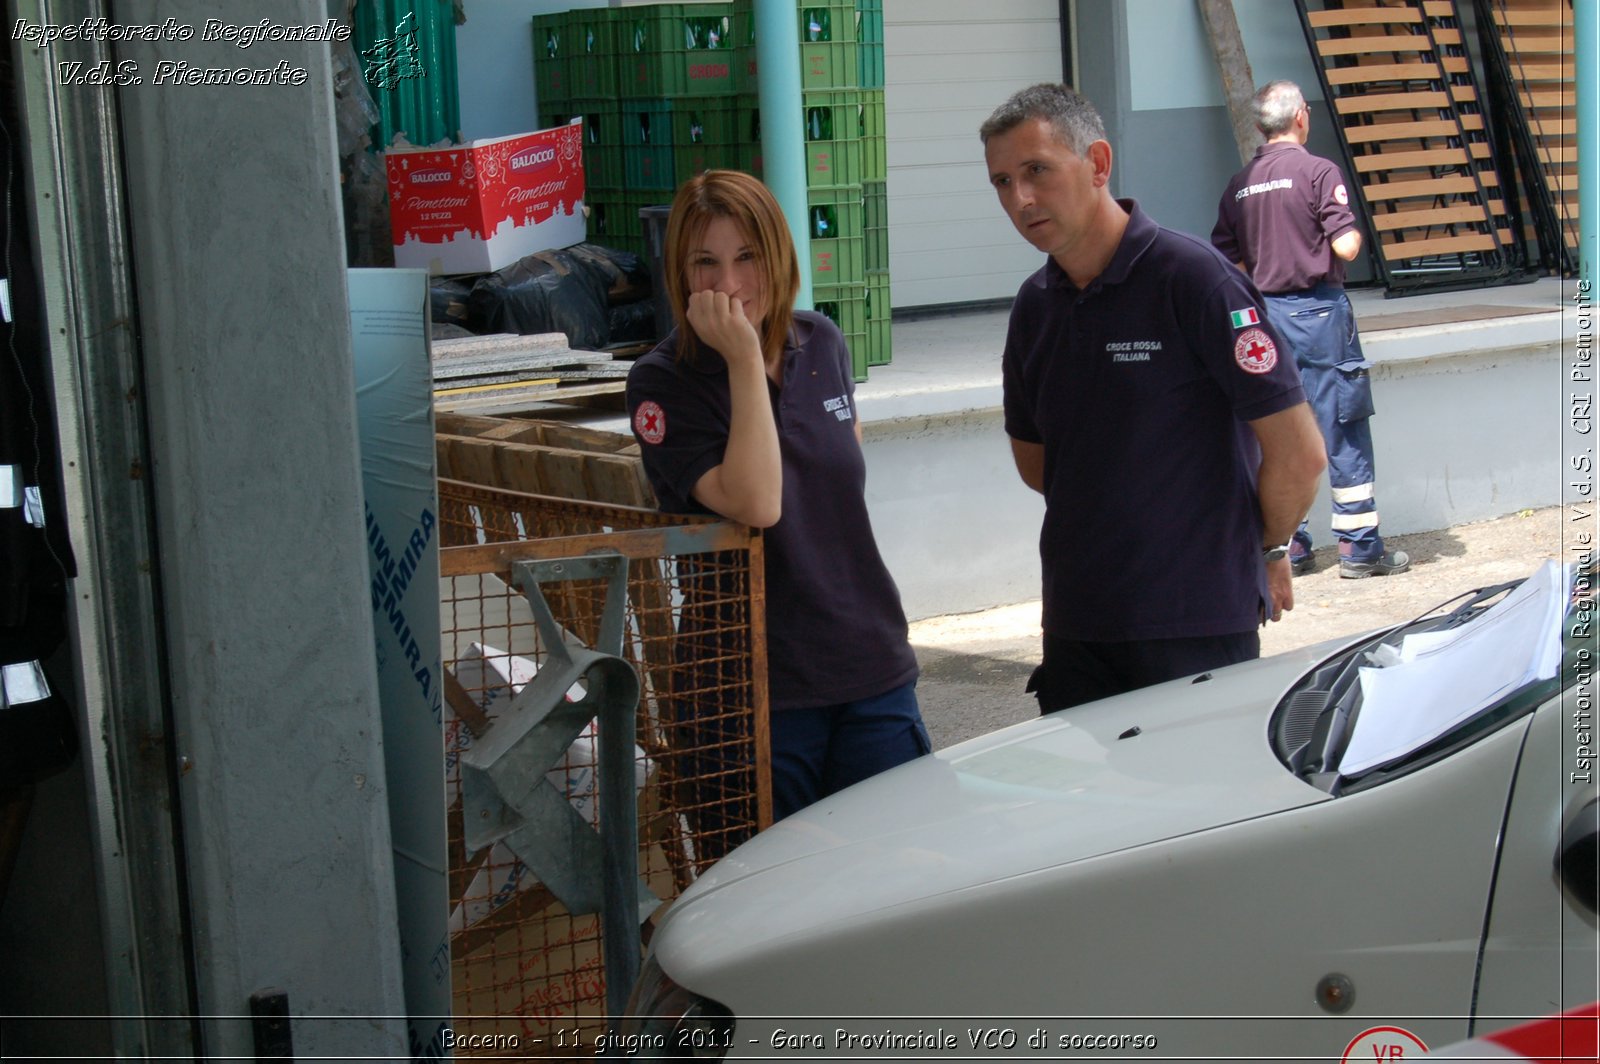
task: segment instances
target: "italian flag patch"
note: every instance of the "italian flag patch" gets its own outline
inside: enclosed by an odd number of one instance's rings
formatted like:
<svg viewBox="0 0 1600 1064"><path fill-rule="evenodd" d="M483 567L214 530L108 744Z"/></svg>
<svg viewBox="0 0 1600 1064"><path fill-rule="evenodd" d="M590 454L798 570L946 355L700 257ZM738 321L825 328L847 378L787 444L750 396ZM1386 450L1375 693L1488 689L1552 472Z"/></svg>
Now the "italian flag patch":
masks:
<svg viewBox="0 0 1600 1064"><path fill-rule="evenodd" d="M1253 308L1248 308L1231 312L1232 328L1239 329L1259 324L1260 320L1257 311Z"/></svg>

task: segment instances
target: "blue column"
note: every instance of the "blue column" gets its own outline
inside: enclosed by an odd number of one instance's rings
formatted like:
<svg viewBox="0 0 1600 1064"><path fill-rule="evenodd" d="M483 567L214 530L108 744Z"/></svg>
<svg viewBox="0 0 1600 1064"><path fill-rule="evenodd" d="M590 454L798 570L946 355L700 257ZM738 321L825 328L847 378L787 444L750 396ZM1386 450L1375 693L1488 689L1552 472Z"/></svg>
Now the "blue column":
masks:
<svg viewBox="0 0 1600 1064"><path fill-rule="evenodd" d="M757 53L757 70L765 181L786 216L800 263L801 285L795 302L798 309L812 309L813 301L809 266L809 237L798 18L794 0L753 0Z"/></svg>

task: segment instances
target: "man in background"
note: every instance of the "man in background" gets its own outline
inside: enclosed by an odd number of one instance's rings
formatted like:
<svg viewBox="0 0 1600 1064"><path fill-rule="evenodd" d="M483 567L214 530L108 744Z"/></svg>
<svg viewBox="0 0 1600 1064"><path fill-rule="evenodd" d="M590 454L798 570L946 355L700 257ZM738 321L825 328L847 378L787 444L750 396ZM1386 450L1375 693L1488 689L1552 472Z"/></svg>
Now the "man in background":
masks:
<svg viewBox="0 0 1600 1064"><path fill-rule="evenodd" d="M1300 89L1291 81L1272 81L1254 95L1255 124L1266 139L1247 166L1232 178L1222 197L1211 243L1248 273L1265 297L1270 323L1292 353L1325 443L1332 499L1332 528L1338 540L1340 576L1350 578L1398 574L1411 567L1404 551L1385 552L1375 498L1373 449L1369 423L1373 408L1369 364L1362 355L1354 313L1343 287L1345 264L1358 256L1363 242L1339 167L1305 150L1311 116ZM1291 544L1291 569L1296 576L1315 568L1311 535L1302 521Z"/></svg>

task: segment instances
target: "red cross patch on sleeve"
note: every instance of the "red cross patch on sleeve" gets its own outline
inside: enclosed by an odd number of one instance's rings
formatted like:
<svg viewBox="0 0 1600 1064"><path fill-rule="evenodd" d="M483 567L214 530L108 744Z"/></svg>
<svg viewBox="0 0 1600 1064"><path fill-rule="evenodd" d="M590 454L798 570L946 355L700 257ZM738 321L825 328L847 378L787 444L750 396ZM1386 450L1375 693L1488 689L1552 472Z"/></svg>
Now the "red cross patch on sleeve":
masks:
<svg viewBox="0 0 1600 1064"><path fill-rule="evenodd" d="M1275 344L1269 335L1259 328L1251 328L1244 331L1236 337L1234 355L1236 362L1245 372L1258 375L1268 373L1278 364L1278 354Z"/></svg>
<svg viewBox="0 0 1600 1064"><path fill-rule="evenodd" d="M665 436L665 414L660 405L654 401L645 401L636 409L633 420L634 431L644 442L654 445L660 444Z"/></svg>

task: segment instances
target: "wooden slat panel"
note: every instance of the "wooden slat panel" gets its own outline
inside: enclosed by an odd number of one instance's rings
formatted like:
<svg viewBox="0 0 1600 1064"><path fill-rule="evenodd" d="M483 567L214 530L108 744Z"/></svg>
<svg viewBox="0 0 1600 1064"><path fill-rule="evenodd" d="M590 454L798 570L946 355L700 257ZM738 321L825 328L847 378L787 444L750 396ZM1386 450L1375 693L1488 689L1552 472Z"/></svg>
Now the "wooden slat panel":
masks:
<svg viewBox="0 0 1600 1064"><path fill-rule="evenodd" d="M1514 74L1524 81L1571 81L1575 76L1575 63L1569 60L1564 62L1560 61L1548 62L1519 62L1515 64Z"/></svg>
<svg viewBox="0 0 1600 1064"><path fill-rule="evenodd" d="M1522 55L1547 53L1552 54L1571 53L1575 47L1575 36L1570 33L1555 33L1520 32L1516 33L1500 33L1502 45L1508 53Z"/></svg>
<svg viewBox="0 0 1600 1064"><path fill-rule="evenodd" d="M1308 12L1308 20L1313 27L1322 28L1388 24L1416 23L1422 21L1422 15L1413 8L1349 8L1348 9Z"/></svg>
<svg viewBox="0 0 1600 1064"><path fill-rule="evenodd" d="M1363 186L1363 193L1369 201L1383 201L1422 196L1433 197L1471 193L1477 190L1477 185L1471 177L1448 177L1375 183Z"/></svg>
<svg viewBox="0 0 1600 1064"><path fill-rule="evenodd" d="M1389 232L1400 229L1442 225L1480 223L1487 221L1488 215L1484 208L1476 205L1467 204L1449 207L1402 210L1372 215L1373 228L1381 232Z"/></svg>
<svg viewBox="0 0 1600 1064"><path fill-rule="evenodd" d="M1539 109L1544 108L1559 109L1575 107L1577 102L1575 89L1557 89L1522 90L1519 94L1519 99L1525 109Z"/></svg>
<svg viewBox="0 0 1600 1064"><path fill-rule="evenodd" d="M1364 174L1406 168L1430 166L1465 166L1468 160L1467 152L1459 148L1380 153L1359 157L1355 160L1356 170Z"/></svg>
<svg viewBox="0 0 1600 1064"><path fill-rule="evenodd" d="M1571 17L1569 13L1564 17L1560 10L1542 11L1526 10L1522 11L1496 12L1495 25L1517 27L1527 26L1542 27L1562 27L1571 25Z"/></svg>
<svg viewBox="0 0 1600 1064"><path fill-rule="evenodd" d="M1370 113L1394 110L1409 110L1446 107L1450 100L1444 91L1424 91L1412 93L1378 93L1338 97L1335 101L1335 109L1340 114Z"/></svg>
<svg viewBox="0 0 1600 1064"><path fill-rule="evenodd" d="M1324 56L1342 56L1387 53L1432 51L1432 45L1428 37L1422 34L1397 34L1323 39L1317 41L1317 52Z"/></svg>
<svg viewBox="0 0 1600 1064"><path fill-rule="evenodd" d="M1394 261L1439 255L1478 251L1492 251L1497 249L1495 238L1487 234L1478 234L1470 236L1452 237L1385 243L1383 247L1385 259Z"/></svg>
<svg viewBox="0 0 1600 1064"><path fill-rule="evenodd" d="M1381 81L1407 80L1434 81L1441 79L1442 74L1437 63L1374 64L1328 70L1326 76L1330 85L1345 85Z"/></svg>
<svg viewBox="0 0 1600 1064"><path fill-rule="evenodd" d="M1431 121L1397 122L1358 126L1347 126L1344 131L1346 140L1352 144L1367 144L1409 138L1437 136L1456 136L1459 131L1456 123L1444 120Z"/></svg>

